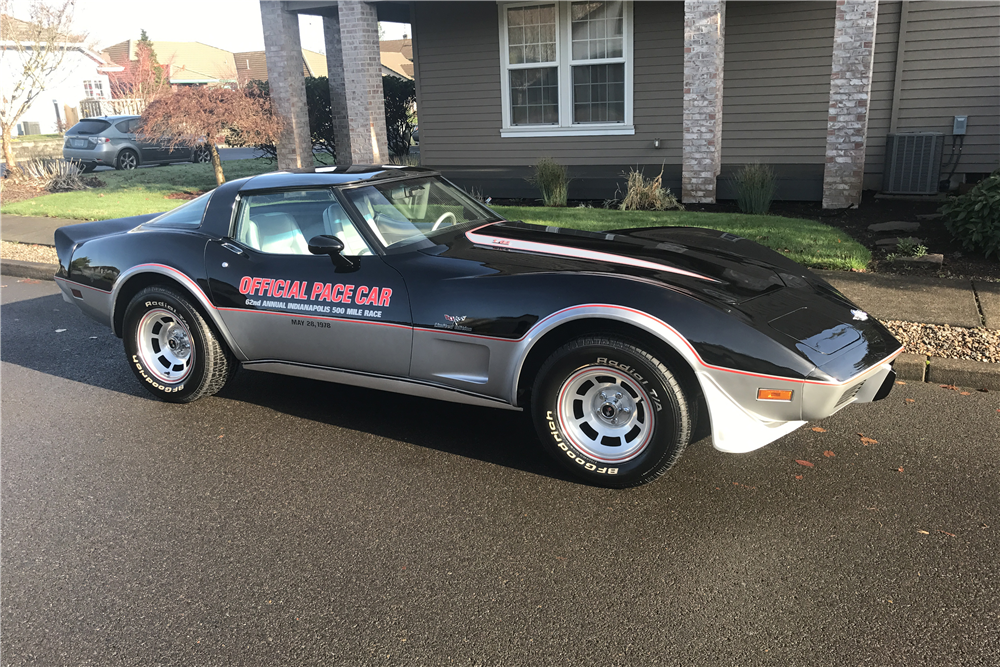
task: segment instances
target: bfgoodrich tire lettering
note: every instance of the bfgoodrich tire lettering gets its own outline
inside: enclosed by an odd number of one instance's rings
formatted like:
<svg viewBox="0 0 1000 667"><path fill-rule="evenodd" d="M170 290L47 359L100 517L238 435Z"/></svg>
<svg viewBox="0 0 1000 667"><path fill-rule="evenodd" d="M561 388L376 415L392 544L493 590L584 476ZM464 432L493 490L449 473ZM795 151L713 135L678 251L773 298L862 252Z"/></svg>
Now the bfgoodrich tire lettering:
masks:
<svg viewBox="0 0 1000 667"><path fill-rule="evenodd" d="M596 336L576 339L559 348L541 367L533 392L532 417L544 448L563 466L576 476L595 485L617 488L641 485L655 480L674 464L690 440L693 423L693 403L674 373L654 356L630 343L615 338Z"/></svg>
<svg viewBox="0 0 1000 667"><path fill-rule="evenodd" d="M152 286L140 291L130 302L125 312L123 341L129 364L136 376L149 392L164 401L180 403L190 402L216 393L223 388L235 369L235 362L204 319L187 297L168 287Z"/></svg>

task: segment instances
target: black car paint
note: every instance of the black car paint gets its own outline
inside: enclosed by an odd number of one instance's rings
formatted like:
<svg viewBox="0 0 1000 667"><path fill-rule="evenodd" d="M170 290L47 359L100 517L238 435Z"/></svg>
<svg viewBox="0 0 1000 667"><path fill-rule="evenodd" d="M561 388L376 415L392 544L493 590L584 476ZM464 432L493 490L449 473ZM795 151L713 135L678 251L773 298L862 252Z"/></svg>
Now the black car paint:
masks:
<svg viewBox="0 0 1000 667"><path fill-rule="evenodd" d="M561 310L584 304L604 304L640 311L666 323L687 340L704 364L738 371L798 379L842 382L890 355L900 345L877 320L856 321L852 305L830 285L783 256L746 239L716 231L690 228L656 228L596 234L502 222L491 224L484 233L559 246L585 248L622 256L653 260L706 276L707 280L608 262L502 250L475 244L465 235L473 226L454 227L435 235L429 248L419 244L404 252L363 256L358 274L393 282L393 304L383 323L441 330L446 316L462 318L461 334L518 340L540 321ZM288 271L309 284L342 282L349 273L335 267L327 256L272 256L242 247L229 237L240 192L296 188L339 188L365 181L429 175L428 170L355 169L346 173L269 174L223 184L212 196L199 229L156 227L148 216L76 225L56 230L60 276L110 293L118 274L134 266L158 264L168 266L191 278L218 309L273 310L248 301L239 284L245 276L286 280ZM859 334L855 342L834 351L822 342L825 330L817 325L816 312L823 312L836 328L845 325ZM784 331L812 331L811 341L777 330L771 324L779 317ZM363 319L341 313L340 318Z"/></svg>

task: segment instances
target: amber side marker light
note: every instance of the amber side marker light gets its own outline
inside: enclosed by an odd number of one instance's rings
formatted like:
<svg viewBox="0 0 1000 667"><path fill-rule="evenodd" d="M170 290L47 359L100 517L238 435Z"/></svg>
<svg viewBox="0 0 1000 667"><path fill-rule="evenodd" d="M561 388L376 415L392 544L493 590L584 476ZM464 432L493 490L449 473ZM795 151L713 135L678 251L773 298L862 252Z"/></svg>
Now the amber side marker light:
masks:
<svg viewBox="0 0 1000 667"><path fill-rule="evenodd" d="M791 401L793 392L792 390L764 389L758 389L757 396L757 400L782 401Z"/></svg>

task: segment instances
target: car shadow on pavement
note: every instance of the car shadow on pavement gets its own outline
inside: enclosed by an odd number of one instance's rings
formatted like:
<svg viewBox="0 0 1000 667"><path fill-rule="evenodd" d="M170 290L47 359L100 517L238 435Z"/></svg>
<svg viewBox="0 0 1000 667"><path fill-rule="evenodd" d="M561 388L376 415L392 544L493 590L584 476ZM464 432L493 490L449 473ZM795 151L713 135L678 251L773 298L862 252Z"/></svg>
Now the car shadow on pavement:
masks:
<svg viewBox="0 0 1000 667"><path fill-rule="evenodd" d="M267 373L241 370L217 397L252 404L300 418L559 479L574 481L554 464L542 450L527 413L465 405ZM158 403L141 385L127 365L121 340L106 327L79 312L58 294L6 303L0 306L3 361L54 376ZM192 405L214 400L209 398Z"/></svg>
<svg viewBox="0 0 1000 667"><path fill-rule="evenodd" d="M474 406L262 372L241 370L217 397L257 405L295 417L481 461L547 477L577 482L553 463L542 449L527 412L523 412Z"/></svg>

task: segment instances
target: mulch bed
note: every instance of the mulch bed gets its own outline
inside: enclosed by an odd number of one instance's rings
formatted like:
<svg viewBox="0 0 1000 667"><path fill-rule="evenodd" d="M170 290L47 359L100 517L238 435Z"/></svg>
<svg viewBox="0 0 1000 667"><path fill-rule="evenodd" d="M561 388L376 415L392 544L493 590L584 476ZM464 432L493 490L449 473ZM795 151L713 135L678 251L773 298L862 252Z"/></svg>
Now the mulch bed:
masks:
<svg viewBox="0 0 1000 667"><path fill-rule="evenodd" d="M9 179L4 179L0 195L0 199L4 203L12 203L29 199L46 194L45 190L39 186L31 183L16 183Z"/></svg>

